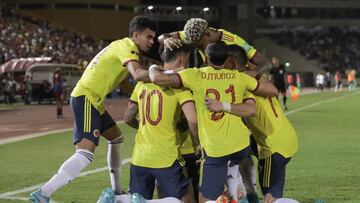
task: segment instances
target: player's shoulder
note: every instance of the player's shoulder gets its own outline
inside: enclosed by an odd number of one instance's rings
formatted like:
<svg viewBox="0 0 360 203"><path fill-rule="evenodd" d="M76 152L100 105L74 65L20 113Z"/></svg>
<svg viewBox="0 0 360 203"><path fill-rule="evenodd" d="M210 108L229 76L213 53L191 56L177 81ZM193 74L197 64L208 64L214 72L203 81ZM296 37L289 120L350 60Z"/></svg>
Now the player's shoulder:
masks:
<svg viewBox="0 0 360 203"><path fill-rule="evenodd" d="M122 48L129 47L127 48L137 49L137 47L133 40L128 37L124 37L126 38L119 39L111 42L111 46L112 45L116 47L120 47Z"/></svg>

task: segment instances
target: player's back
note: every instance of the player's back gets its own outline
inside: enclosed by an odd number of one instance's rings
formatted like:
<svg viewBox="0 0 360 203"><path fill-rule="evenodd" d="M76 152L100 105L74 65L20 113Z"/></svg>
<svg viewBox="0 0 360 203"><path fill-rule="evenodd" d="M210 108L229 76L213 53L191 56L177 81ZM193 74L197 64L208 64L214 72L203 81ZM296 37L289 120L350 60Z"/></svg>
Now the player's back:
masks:
<svg viewBox="0 0 360 203"><path fill-rule="evenodd" d="M241 118L228 113L212 113L208 111L205 105L205 100L206 96L210 98L216 99L222 102L233 103L242 103L243 99L244 90L255 90L259 82L247 75L234 70L224 69L219 70L209 66L201 68L190 68L183 71L179 72L184 87L190 88L193 92L196 105L199 130L199 136L201 144L209 156L217 157L224 156L241 150L249 145L249 132L242 122Z"/></svg>
<svg viewBox="0 0 360 203"><path fill-rule="evenodd" d="M277 152L281 154L285 157L291 157L297 150L297 136L295 131L292 125L285 115L279 102L275 97L265 97L255 96L256 104L256 117L246 118L246 123L252 132L257 143L259 147L259 155L261 159L267 157L273 153Z"/></svg>
<svg viewBox="0 0 360 203"><path fill-rule="evenodd" d="M133 153L132 163L138 166L157 168L169 167L173 162L180 155L179 152L180 139L176 127L176 116L178 116L178 109L185 103L194 100L190 92L176 89L164 88L151 83L145 83L139 82L136 87L131 97L131 101L136 102L139 108L139 128L136 137L136 141Z"/></svg>

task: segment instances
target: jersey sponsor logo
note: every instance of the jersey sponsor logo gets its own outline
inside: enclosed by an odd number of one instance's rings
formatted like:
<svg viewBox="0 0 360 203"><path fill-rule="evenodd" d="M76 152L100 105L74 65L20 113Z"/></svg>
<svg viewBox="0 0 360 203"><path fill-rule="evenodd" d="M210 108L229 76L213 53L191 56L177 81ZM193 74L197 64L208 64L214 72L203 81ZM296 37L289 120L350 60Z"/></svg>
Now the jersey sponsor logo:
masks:
<svg viewBox="0 0 360 203"><path fill-rule="evenodd" d="M99 137L100 135L100 131L97 129L96 128L93 132L93 134L95 137Z"/></svg>
<svg viewBox="0 0 360 203"><path fill-rule="evenodd" d="M235 73L208 73L202 72L201 74L201 78L207 80L222 80L231 79L235 79Z"/></svg>

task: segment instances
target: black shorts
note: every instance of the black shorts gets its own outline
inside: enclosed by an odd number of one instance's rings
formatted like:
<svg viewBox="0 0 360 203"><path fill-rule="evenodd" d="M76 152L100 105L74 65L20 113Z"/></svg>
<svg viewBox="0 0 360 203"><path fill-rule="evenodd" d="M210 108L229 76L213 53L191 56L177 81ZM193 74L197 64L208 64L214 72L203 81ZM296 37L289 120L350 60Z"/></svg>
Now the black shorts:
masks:
<svg viewBox="0 0 360 203"><path fill-rule="evenodd" d="M263 159L259 160L258 165L259 181L262 193L265 195L269 193L275 198L281 198L283 195L284 186L285 182L285 173L286 165L290 160L292 158L286 158L282 156L282 155L278 153L273 153L270 157Z"/></svg>
<svg viewBox="0 0 360 203"><path fill-rule="evenodd" d="M116 124L110 115L105 111L101 116L98 110L94 108L94 107L90 102L85 96L80 96L78 97L71 97L70 100L71 107L74 115L74 144L76 144L85 138L93 142L97 146L99 141L99 137L101 133L112 127Z"/></svg>
<svg viewBox="0 0 360 203"><path fill-rule="evenodd" d="M278 90L278 91L282 93L286 93L286 87L285 83L274 83L274 85Z"/></svg>

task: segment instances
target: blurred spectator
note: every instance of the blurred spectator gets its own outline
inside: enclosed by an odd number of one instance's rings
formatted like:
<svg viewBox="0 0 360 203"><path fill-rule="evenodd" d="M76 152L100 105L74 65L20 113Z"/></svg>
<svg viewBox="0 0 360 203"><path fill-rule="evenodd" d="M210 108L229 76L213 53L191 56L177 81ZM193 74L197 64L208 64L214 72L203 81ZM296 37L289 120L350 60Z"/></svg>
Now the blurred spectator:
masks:
<svg viewBox="0 0 360 203"><path fill-rule="evenodd" d="M325 78L323 74L322 73L318 73L316 76L316 84L318 89L322 91L323 91L324 87Z"/></svg>
<svg viewBox="0 0 360 203"><path fill-rule="evenodd" d="M63 98L64 100L63 93L63 80L61 74L61 70L62 69L58 68L55 70L54 77L54 95L56 99L57 109L57 118L64 118L62 109L63 103Z"/></svg>
<svg viewBox="0 0 360 203"><path fill-rule="evenodd" d="M300 90L302 87L302 79L299 73L296 73L296 85Z"/></svg>
<svg viewBox="0 0 360 203"><path fill-rule="evenodd" d="M32 84L31 84L29 75L26 75L26 77L23 83L24 83L24 102L26 105L30 104L30 98L32 90Z"/></svg>
<svg viewBox="0 0 360 203"><path fill-rule="evenodd" d="M353 69L349 69L347 75L348 73L348 90L351 91L355 91L357 83L356 85L356 71Z"/></svg>
<svg viewBox="0 0 360 203"><path fill-rule="evenodd" d="M328 71L327 70L325 79L326 83L326 88L330 89L331 87L331 73Z"/></svg>
<svg viewBox="0 0 360 203"><path fill-rule="evenodd" d="M8 104L12 105L13 103L12 94L13 90L11 89L13 89L13 85L12 81L7 77L9 76L5 76L5 77L2 82L4 87L4 103L8 105Z"/></svg>
<svg viewBox="0 0 360 203"><path fill-rule="evenodd" d="M341 91L342 89L342 77L340 71L336 71L335 76L335 85L336 83L334 91L337 92L337 91Z"/></svg>

